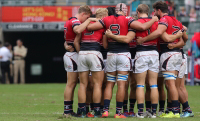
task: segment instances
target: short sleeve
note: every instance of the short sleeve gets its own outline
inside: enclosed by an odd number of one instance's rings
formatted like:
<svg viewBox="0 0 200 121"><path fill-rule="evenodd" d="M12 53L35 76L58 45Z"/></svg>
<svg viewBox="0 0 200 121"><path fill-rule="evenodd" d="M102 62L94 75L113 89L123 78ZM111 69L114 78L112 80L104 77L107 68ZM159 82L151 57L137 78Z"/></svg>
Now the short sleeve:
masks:
<svg viewBox="0 0 200 121"><path fill-rule="evenodd" d="M72 28L74 28L76 26L81 24L81 22L77 19L73 20L72 21Z"/></svg>
<svg viewBox="0 0 200 121"><path fill-rule="evenodd" d="M135 30L130 27L129 26L128 31L131 31L136 33L136 30Z"/></svg>
<svg viewBox="0 0 200 121"><path fill-rule="evenodd" d="M104 20L108 17L105 17L99 20L99 21L102 25L105 29L106 28L106 24L105 21L107 20Z"/></svg>
<svg viewBox="0 0 200 121"><path fill-rule="evenodd" d="M168 22L166 18L164 17L162 17L158 23L159 24L166 25L164 26L168 27Z"/></svg>
<svg viewBox="0 0 200 121"><path fill-rule="evenodd" d="M130 26L130 25L134 20L134 18L130 17L126 17L127 20L128 18L128 26Z"/></svg>

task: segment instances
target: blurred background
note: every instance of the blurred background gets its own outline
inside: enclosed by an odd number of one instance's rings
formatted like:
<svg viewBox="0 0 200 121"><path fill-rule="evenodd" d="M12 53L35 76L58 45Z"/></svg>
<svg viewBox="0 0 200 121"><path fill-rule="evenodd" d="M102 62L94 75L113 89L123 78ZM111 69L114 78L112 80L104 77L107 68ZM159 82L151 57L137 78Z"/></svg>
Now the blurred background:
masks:
<svg viewBox="0 0 200 121"><path fill-rule="evenodd" d="M63 28L65 21L76 14L80 5L90 5L91 9L93 12L98 8L103 7L114 6L118 3L122 2L128 5L129 15L134 15L137 7L140 4L148 4L151 10L150 15L151 17L154 13L153 12L152 4L159 0L0 0L0 40L3 46L5 42L9 42L13 47L16 46L16 42L19 38L23 41L23 45L27 48L27 54L25 58L23 58L25 61L25 83L57 83L66 82L66 73L64 69L63 60L63 56L65 52L63 44L64 44L64 39ZM187 34L188 32L189 39L186 44L184 48L184 52L188 55L188 75L186 79L187 83L192 85L199 84L200 80L200 13L200 0L168 0L164 1L169 5L169 14L177 17L188 29ZM10 70L11 68L11 75L13 78L14 56L11 60ZM20 73L18 77L18 82L20 82ZM6 83L10 83L8 78Z"/></svg>

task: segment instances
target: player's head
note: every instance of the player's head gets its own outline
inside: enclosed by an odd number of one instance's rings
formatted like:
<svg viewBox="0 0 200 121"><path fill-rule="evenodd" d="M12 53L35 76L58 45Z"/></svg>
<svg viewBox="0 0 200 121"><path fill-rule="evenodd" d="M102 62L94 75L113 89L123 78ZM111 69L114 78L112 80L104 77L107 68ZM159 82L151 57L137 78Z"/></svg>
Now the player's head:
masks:
<svg viewBox="0 0 200 121"><path fill-rule="evenodd" d="M107 8L98 8L96 11L96 18L102 19L104 17L108 16L108 12Z"/></svg>
<svg viewBox="0 0 200 121"><path fill-rule="evenodd" d="M150 10L148 6L149 5L144 4L140 4L137 9L136 11L137 13L138 18L142 17L139 15L143 14L146 14L148 17Z"/></svg>
<svg viewBox="0 0 200 121"><path fill-rule="evenodd" d="M90 16L91 14L92 16L92 12L89 6L87 5L83 5L82 7L81 5L78 11L80 21L83 22L89 18Z"/></svg>
<svg viewBox="0 0 200 121"><path fill-rule="evenodd" d="M115 7L107 7L108 13L109 16L117 14L115 12Z"/></svg>
<svg viewBox="0 0 200 121"><path fill-rule="evenodd" d="M168 13L168 6L165 2L161 1L157 1L159 2L155 2L153 5L154 11L154 15L155 15L159 18L163 17L161 15L164 13Z"/></svg>
<svg viewBox="0 0 200 121"><path fill-rule="evenodd" d="M120 3L116 5L115 10L117 14L121 14L125 16L127 15L128 10L126 4L122 3Z"/></svg>

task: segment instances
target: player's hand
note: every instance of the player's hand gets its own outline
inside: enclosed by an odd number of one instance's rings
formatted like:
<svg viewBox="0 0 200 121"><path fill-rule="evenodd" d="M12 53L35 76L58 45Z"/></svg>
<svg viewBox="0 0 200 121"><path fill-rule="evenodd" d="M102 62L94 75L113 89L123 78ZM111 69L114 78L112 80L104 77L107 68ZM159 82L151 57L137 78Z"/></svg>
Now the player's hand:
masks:
<svg viewBox="0 0 200 121"><path fill-rule="evenodd" d="M155 22L160 20L158 18L157 16L153 16L152 18Z"/></svg>
<svg viewBox="0 0 200 121"><path fill-rule="evenodd" d="M140 44L144 43L145 39L144 41L144 38L140 37L138 37L136 41L137 45L142 45Z"/></svg>
<svg viewBox="0 0 200 121"><path fill-rule="evenodd" d="M96 18L89 18L90 21L94 21L98 22L100 20Z"/></svg>
<svg viewBox="0 0 200 121"><path fill-rule="evenodd" d="M183 26L184 30L187 31L189 29L185 26Z"/></svg>
<svg viewBox="0 0 200 121"><path fill-rule="evenodd" d="M108 29L107 29L105 34L109 39L112 34L112 31L111 31Z"/></svg>
<svg viewBox="0 0 200 121"><path fill-rule="evenodd" d="M177 34L179 37L179 38L183 36L183 33L180 29L177 33Z"/></svg>
<svg viewBox="0 0 200 121"><path fill-rule="evenodd" d="M170 49L174 49L174 44L170 43L169 45L168 43L168 48Z"/></svg>

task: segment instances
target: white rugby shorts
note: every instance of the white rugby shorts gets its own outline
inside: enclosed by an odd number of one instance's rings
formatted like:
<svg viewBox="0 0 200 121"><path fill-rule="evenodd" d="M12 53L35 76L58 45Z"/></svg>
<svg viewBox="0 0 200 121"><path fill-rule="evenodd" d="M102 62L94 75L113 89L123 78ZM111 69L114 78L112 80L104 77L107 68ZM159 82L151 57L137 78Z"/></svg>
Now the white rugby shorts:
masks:
<svg viewBox="0 0 200 121"><path fill-rule="evenodd" d="M76 52L66 52L63 57L64 65L66 71L69 72L77 72L78 70L77 62L78 60L78 53Z"/></svg>
<svg viewBox="0 0 200 121"><path fill-rule="evenodd" d="M160 61L161 71L173 71L177 70L175 71L180 71L180 69L182 62L182 53L180 52L165 52L167 53L163 53L160 58Z"/></svg>
<svg viewBox="0 0 200 121"><path fill-rule="evenodd" d="M106 71L107 72L123 71L130 71L132 67L131 56L130 52L118 53L112 53L108 52L107 55Z"/></svg>
<svg viewBox="0 0 200 121"><path fill-rule="evenodd" d="M136 73L142 73L148 70L158 73L159 71L159 53L156 51L142 51L140 52L136 52L135 60L134 65L133 72Z"/></svg>
<svg viewBox="0 0 200 121"><path fill-rule="evenodd" d="M103 70L105 66L104 65L103 58L101 52L97 51L81 51L79 52L78 61L78 72L91 71L101 71Z"/></svg>
<svg viewBox="0 0 200 121"><path fill-rule="evenodd" d="M182 63L180 69L178 76L178 78L183 78L186 73L187 75L187 57L185 53L184 55L184 59L182 59Z"/></svg>

